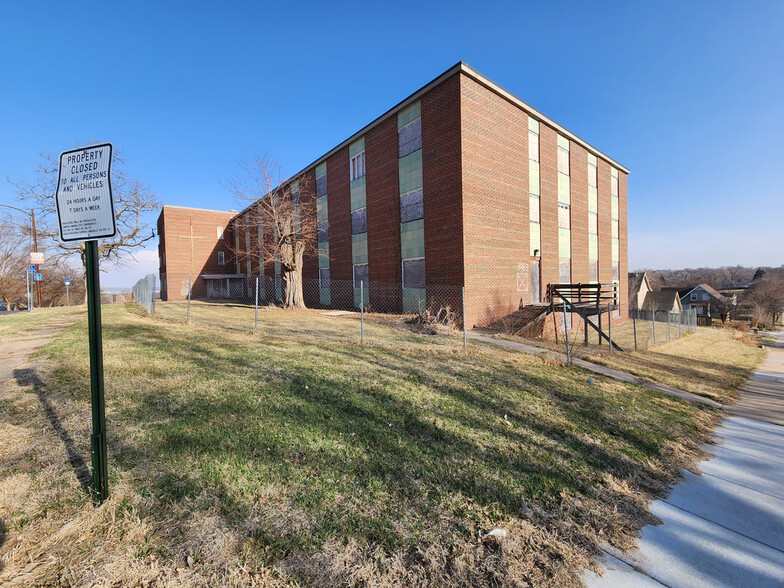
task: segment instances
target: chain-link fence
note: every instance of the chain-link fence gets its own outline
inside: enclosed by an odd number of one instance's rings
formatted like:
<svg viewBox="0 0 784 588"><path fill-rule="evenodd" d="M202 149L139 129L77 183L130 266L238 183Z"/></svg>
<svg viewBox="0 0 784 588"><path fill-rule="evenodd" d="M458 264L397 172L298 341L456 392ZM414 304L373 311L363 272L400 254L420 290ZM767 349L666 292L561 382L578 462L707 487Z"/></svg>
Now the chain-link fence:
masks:
<svg viewBox="0 0 784 588"><path fill-rule="evenodd" d="M686 335L696 333L697 319L696 309L689 309L678 312L664 311L630 310L630 315L633 339L629 347L635 350L651 348L671 341Z"/></svg>
<svg viewBox="0 0 784 588"><path fill-rule="evenodd" d="M279 273L277 277L245 275L201 276L195 282L186 278L176 292L169 291L169 297L178 299L158 303L151 314L168 320L247 331L263 331L265 319L282 306L304 306L308 311L326 317L355 320L356 336L362 341L369 336L367 325L405 326L410 331L428 335L449 334L465 338L463 304L464 289L460 286L435 285L424 288L406 288L400 283L373 282L365 279L321 281L317 279L302 278L302 289L286 288Z"/></svg>
<svg viewBox="0 0 784 588"><path fill-rule="evenodd" d="M156 285L156 278L155 274L150 274L136 282L132 289L132 293L136 302L146 310L149 315L155 315Z"/></svg>

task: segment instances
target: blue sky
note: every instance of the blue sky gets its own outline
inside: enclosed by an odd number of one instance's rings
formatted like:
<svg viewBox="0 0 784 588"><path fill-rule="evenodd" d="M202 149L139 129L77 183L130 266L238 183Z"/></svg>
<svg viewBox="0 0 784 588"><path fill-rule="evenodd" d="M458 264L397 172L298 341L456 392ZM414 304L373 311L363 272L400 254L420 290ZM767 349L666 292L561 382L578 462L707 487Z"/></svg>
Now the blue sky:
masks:
<svg viewBox="0 0 784 588"><path fill-rule="evenodd" d="M671 268L710 265L779 265L784 263L784 142L784 2L492 2L298 3L226 2L4 3L0 32L0 178L31 178L42 152L56 153L92 139L112 142L124 151L129 173L149 185L164 203L222 209L237 207L222 183L237 173L237 162L255 153L275 155L286 174L294 173L461 59L629 168L629 267ZM152 250L133 264L103 277L104 285L130 285L138 276L157 268ZM1 182L0 203L15 204L12 186Z"/></svg>

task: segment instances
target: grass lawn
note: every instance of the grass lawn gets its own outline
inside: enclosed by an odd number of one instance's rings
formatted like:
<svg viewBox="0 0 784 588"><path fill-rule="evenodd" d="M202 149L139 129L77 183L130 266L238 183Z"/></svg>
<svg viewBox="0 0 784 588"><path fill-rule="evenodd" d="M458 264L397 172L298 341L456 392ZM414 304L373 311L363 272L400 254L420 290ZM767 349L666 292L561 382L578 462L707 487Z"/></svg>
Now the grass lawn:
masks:
<svg viewBox="0 0 784 588"><path fill-rule="evenodd" d="M698 327L697 333L645 351L619 353L593 352L583 358L620 369L648 379L708 397L725 404L737 401L739 397L738 390L765 355L765 351L757 347L756 340L748 335L732 329Z"/></svg>
<svg viewBox="0 0 784 588"><path fill-rule="evenodd" d="M132 304L104 306L104 345L111 498L95 510L81 486L89 459L89 377L86 318L41 351L35 368L0 386L0 574L0 583L14 581L37 585L365 585L576 585L602 541L629 548L639 528L653 521L645 501L664 492L682 468L693 464L718 417L718 412L541 359L474 342L463 352L461 337L426 336L371 320L365 325L366 345L359 345L355 317L326 317L314 311L265 310L259 333L169 322L140 315ZM508 531L505 539L479 538L496 527Z"/></svg>
<svg viewBox="0 0 784 588"><path fill-rule="evenodd" d="M40 328L49 324L54 320L62 317L75 316L81 313L86 313L86 306L72 306L67 307L35 308L32 312L24 311L18 311L0 315L0 339L3 345L10 344L14 337L19 335L27 330Z"/></svg>

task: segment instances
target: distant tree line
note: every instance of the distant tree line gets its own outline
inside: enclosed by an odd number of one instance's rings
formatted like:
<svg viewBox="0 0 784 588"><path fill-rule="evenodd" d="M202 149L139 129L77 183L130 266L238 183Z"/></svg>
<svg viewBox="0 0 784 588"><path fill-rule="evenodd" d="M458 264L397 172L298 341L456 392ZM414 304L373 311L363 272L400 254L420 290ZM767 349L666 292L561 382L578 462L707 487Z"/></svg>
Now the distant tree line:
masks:
<svg viewBox="0 0 784 588"><path fill-rule="evenodd" d="M765 324L775 324L780 322L784 309L784 267L759 267L725 266L718 268L690 268L671 270L659 270L645 269L650 283L654 291L665 287L684 289L702 284L706 284L721 292L727 292L730 297L728 301L717 303L715 310L724 321L726 317L743 317Z"/></svg>

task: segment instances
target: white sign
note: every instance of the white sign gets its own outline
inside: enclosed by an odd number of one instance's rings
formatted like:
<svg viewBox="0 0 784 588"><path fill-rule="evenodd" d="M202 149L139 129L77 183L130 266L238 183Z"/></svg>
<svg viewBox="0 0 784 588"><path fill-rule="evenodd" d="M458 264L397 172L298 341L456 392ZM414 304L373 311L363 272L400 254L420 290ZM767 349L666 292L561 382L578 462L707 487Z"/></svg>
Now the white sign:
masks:
<svg viewBox="0 0 784 588"><path fill-rule="evenodd" d="M45 263L44 262L44 253L42 252L30 252L30 264L36 265Z"/></svg>
<svg viewBox="0 0 784 588"><path fill-rule="evenodd" d="M63 152L60 156L56 201L61 240L68 242L113 237L116 233L114 209L111 188L111 172L112 144L106 143Z"/></svg>

